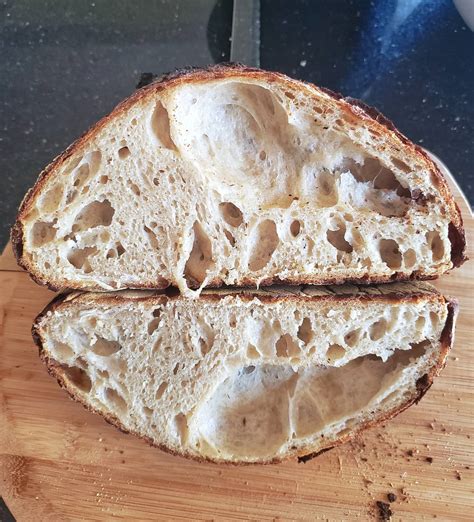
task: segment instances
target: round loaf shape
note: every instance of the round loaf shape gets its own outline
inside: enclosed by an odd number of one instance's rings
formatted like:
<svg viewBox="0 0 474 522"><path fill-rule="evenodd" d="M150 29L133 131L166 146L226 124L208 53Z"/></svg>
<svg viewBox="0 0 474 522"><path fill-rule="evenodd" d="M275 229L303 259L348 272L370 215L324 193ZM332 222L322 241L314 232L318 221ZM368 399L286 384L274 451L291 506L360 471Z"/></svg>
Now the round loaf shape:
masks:
<svg viewBox="0 0 474 522"><path fill-rule="evenodd" d="M435 162L399 132L386 118L364 104L281 74L237 65L220 65L176 72L136 91L49 165L24 200L11 236L18 261L39 282L56 289L111 290L129 288L163 288L173 284L189 295L196 289L226 285L313 284L386 281L434 278L463 262L465 245L461 215Z"/></svg>

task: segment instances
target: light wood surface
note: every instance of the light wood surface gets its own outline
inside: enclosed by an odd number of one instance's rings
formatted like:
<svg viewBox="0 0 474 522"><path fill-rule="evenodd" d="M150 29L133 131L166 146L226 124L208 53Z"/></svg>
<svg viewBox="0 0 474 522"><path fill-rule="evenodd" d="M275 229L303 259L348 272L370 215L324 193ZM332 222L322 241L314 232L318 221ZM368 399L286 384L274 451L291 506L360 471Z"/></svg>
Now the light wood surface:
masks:
<svg viewBox="0 0 474 522"><path fill-rule="evenodd" d="M25 273L19 270L7 248L0 262L0 493L18 521L89 520L123 519L128 520L368 520L377 518L376 500L386 501L388 492L394 492L398 499L391 504L394 520L472 520L474 516L474 413L473 388L474 366L474 278L472 261L442 278L436 285L446 293L458 297L461 306L454 348L445 370L422 401L387 424L366 433L353 443L326 453L306 464L288 463L273 466L227 467L192 462L165 454L128 435L124 435L68 398L41 364L30 335L32 319L53 296L51 292L34 284ZM463 212L471 257L474 240L474 222L469 208L457 187L452 187Z"/></svg>

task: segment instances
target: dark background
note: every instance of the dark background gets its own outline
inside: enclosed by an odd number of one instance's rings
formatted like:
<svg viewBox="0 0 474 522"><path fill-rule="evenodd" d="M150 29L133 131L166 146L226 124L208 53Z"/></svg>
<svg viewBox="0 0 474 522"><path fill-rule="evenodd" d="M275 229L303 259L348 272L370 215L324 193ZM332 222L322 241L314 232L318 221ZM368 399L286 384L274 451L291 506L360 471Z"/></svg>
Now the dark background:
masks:
<svg viewBox="0 0 474 522"><path fill-rule="evenodd" d="M233 0L98 0L94 2L70 0L7 0L0 3L0 246L4 245L19 202L42 168L71 142L133 90L141 71L160 73L185 65L200 65L229 60ZM309 1L261 0L261 66L307 80L365 101L379 108L409 137L435 153L447 164L472 202L473 196L474 35L461 18L451 0L317 0Z"/></svg>
<svg viewBox="0 0 474 522"><path fill-rule="evenodd" d="M229 0L80 0L7 0L0 3L0 250L6 244L10 227L22 197L41 169L93 123L133 91L141 72L161 73L187 65L200 65L229 60L233 1ZM379 108L410 138L438 155L449 167L471 202L474 198L473 144L474 140L474 35L461 18L451 0L290 0L261 0L261 67L277 70L363 100ZM10 519L0 498L0 521Z"/></svg>

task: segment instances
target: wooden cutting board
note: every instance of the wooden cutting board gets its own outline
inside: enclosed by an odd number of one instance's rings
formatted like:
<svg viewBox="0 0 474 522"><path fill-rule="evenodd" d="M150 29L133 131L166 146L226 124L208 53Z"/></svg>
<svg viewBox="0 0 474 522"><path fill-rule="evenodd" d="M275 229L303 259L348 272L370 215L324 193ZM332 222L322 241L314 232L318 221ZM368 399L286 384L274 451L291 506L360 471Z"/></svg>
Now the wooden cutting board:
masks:
<svg viewBox="0 0 474 522"><path fill-rule="evenodd" d="M0 493L18 521L92 520L124 519L129 520L369 520L378 518L376 500L386 501L388 492L398 497L391 505L394 520L472 520L474 516L474 414L473 389L474 367L474 275L472 261L442 278L437 286L445 292L458 297L461 306L454 349L445 370L422 401L387 424L366 433L354 442L326 453L305 464L287 463L281 465L238 467L201 464L165 454L128 435L124 435L72 401L47 374L30 336L32 319L53 296L51 292L34 284L24 272L18 270L8 247L0 260ZM457 186L452 186L463 213L472 259L474 240L474 221L469 207Z"/></svg>

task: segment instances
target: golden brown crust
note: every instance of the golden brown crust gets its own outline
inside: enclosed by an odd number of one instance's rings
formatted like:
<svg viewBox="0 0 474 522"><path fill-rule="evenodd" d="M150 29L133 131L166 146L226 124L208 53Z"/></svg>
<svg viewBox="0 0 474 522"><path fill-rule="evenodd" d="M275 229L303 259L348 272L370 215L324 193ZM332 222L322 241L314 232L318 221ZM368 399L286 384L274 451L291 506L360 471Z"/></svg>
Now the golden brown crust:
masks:
<svg viewBox="0 0 474 522"><path fill-rule="evenodd" d="M65 161L88 141L93 139L102 128L115 118L126 112L133 105L165 89L175 87L184 83L196 83L225 78L244 76L250 79L263 80L270 83L277 81L285 83L288 88L295 88L295 82L301 90L302 85L308 89L308 97L323 93L336 103L348 116L364 122L367 127L383 132L397 150L403 147L430 171L432 182L437 186L449 209L451 221L448 235L452 246L451 260L454 267L460 266L467 258L465 254L466 246L461 213L454 200L445 179L434 161L418 146L414 144L399 131L392 122L375 109L356 99L344 97L327 89L318 87L306 82L298 82L280 73L266 71L237 64L218 64L203 68L185 68L164 75L150 84L140 89L119 104L110 114L103 118L72 144L48 166L43 170L34 186L26 195L20 206L17 218L11 232L12 247L18 264L30 273L33 280L54 290L71 289L104 290L98 285L81 283L77 281L65 280L57 281L45 279L24 255L22 223L29 211L35 198L42 190L46 182ZM410 274L396 273L391 276L382 276L378 275L353 278L350 281L363 284L397 281L434 279L438 275L427 275L419 271ZM349 281L343 277L296 277L283 280L271 278L259 283L263 286L280 283L291 284L338 284ZM141 286L134 284L133 288L164 288L177 282L160 280L144 282ZM256 279L249 278L241 282L241 286L256 285ZM217 287L223 284L222 281L212 281L207 287Z"/></svg>
<svg viewBox="0 0 474 522"><path fill-rule="evenodd" d="M365 430L380 424L396 416L415 403L419 402L431 386L435 377L439 374L446 364L446 359L453 342L455 319L459 305L455 299L443 297L433 288L433 294L422 293L410 295L399 293L364 296L373 299L385 299L389 302L406 298L415 300L423 298L431 300L440 299L447 303L448 309L448 315L440 338L441 348L438 357L433 363L429 372L420 377L416 384L416 394L409 398L406 402L376 418L363 423L351 432L346 434L335 441L330 441L327 446L315 452L306 453L297 451L282 458L276 458L258 462L224 462L206 457L199 457L190 453L177 451L163 444L158 444L150 438L134 431L126 429L117 417L103 412L90 406L87 402L68 381L65 377L63 368L58 362L48 356L43 347L43 341L41 335L41 320L43 316L59 307L73 305L75 300L87 300L96 299L102 302L114 303L118 300L134 299L145 300L151 300L163 298L162 294L136 298L129 298L120 294L89 294L85 293L65 294L56 297L37 317L32 328L32 336L39 350L39 356L46 366L48 373L56 379L61 387L65 389L73 400L82 404L87 410L102 416L106 422L114 426L124 433L131 434L142 439L150 445L168 453L184 457L201 462L206 462L229 465L275 464L290 460L295 460L304 463L329 450L347 442L355 437ZM330 296L311 296L310 300L328 299L333 301L338 298L351 301L357 298L353 295L341 294ZM301 300L302 296L291 295L279 296L258 296L266 302L274 302L279 300L296 299ZM201 299L219 299L227 295L223 292L218 294L203 295ZM252 293L242 295L253 299ZM180 298L172 295L171 299Z"/></svg>

